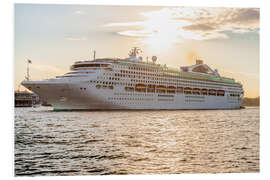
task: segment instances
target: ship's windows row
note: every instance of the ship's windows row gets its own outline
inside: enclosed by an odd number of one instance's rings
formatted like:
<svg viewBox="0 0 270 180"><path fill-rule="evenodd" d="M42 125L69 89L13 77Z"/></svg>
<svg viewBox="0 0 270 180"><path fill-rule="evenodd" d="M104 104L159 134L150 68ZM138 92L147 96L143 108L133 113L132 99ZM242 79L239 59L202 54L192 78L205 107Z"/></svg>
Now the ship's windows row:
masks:
<svg viewBox="0 0 270 180"><path fill-rule="evenodd" d="M158 94L158 97L172 97L173 99L174 95L166 95Z"/></svg>
<svg viewBox="0 0 270 180"><path fill-rule="evenodd" d="M96 83L109 84L118 85L116 84L121 85L132 85L131 83L121 82L116 82L102 81L98 81L90 80L90 83ZM135 80L137 81L135 82L150 83L165 84L164 82L147 81L145 81ZM180 83L167 83L167 84L176 85L180 85L180 84ZM188 84L192 86L196 84L194 83L195 84L188 83L185 85L189 85ZM214 88L218 89L220 87L213 87L213 86L210 88ZM117 80L117 78L112 79L114 78L110 79L113 80ZM202 87L206 87L207 89L207 86L200 86ZM181 84L184 84L186 83L181 83ZM238 90L240 89L236 89L234 90Z"/></svg>
<svg viewBox="0 0 270 180"><path fill-rule="evenodd" d="M166 86L158 85L152 85L136 84L136 86L135 87L131 87L129 86L125 87L125 91L130 92L136 91L137 92L160 93L164 93L173 94L177 93L178 94L184 93L185 94L206 95L213 96L223 96L225 95L225 91L223 90L207 89L203 89L186 87L185 88L183 87Z"/></svg>
<svg viewBox="0 0 270 180"><path fill-rule="evenodd" d="M110 65L108 64L76 64L72 66L72 68L76 68L87 67L107 67Z"/></svg>
<svg viewBox="0 0 270 180"><path fill-rule="evenodd" d="M188 83L205 84L212 85L216 85L221 86L219 85L234 87L241 87L238 85L233 85L231 84L229 85L225 83L219 82L221 83L206 83L210 81L205 80L195 81L183 80L183 77L178 77L169 79L170 77L162 75L144 76L139 76L142 74L136 75L132 75L122 74L116 73L115 76L122 77L132 78L137 80L138 79L142 79L155 80L162 81L170 83L176 83L183 82ZM158 77L152 77L154 76L160 76ZM138 72L135 73L138 74Z"/></svg>
<svg viewBox="0 0 270 180"><path fill-rule="evenodd" d="M96 85L96 88L99 89L101 88L106 89L111 89L111 90L115 87L111 86L101 85Z"/></svg>
<svg viewBox="0 0 270 180"><path fill-rule="evenodd" d="M69 72L64 75L80 74L87 74L96 73L94 72L83 72L77 71L75 72Z"/></svg>
<svg viewBox="0 0 270 180"><path fill-rule="evenodd" d="M158 70L153 68L145 67L139 67L133 66L129 66L128 69L131 70L145 71L150 72L158 72Z"/></svg>
<svg viewBox="0 0 270 180"><path fill-rule="evenodd" d="M131 83L127 83L117 82L103 81L92 81L91 79L90 83L95 83L99 84L103 85L101 84L106 85L133 85Z"/></svg>
<svg viewBox="0 0 270 180"><path fill-rule="evenodd" d="M212 90L211 89L217 88L218 90L218 87L207 87L211 90L208 94L208 90L205 88L200 89L196 88L187 87L185 90L185 93L183 87L177 87L175 90L175 87L171 85L168 86L162 85L158 83L160 85L153 85L149 84L147 85L141 84L142 85L140 88L140 84L137 84L137 88L133 86L135 86L136 85L132 83L120 82L102 81L98 81L90 80L90 83L95 83L103 85L122 85L129 86L124 89L127 91L134 91L141 92L156 93L154 92L161 93L172 93L170 94L179 93L192 94L211 95L224 96L222 92L220 93L216 93ZM151 81L146 81L149 83L151 83ZM149 86L146 88L144 87ZM186 86L183 84L182 84L182 85Z"/></svg>
<svg viewBox="0 0 270 180"><path fill-rule="evenodd" d="M240 94L230 94L230 96L236 97L240 97Z"/></svg>
<svg viewBox="0 0 270 180"><path fill-rule="evenodd" d="M205 96L196 96L192 95L189 95L185 96L185 98L198 99L205 99Z"/></svg>
<svg viewBox="0 0 270 180"><path fill-rule="evenodd" d="M158 101L174 101L174 99L158 99Z"/></svg>
<svg viewBox="0 0 270 180"><path fill-rule="evenodd" d="M196 100L190 99L185 99L185 102L206 102L203 100L198 100L194 99Z"/></svg>
<svg viewBox="0 0 270 180"><path fill-rule="evenodd" d="M153 94L141 93L135 93L131 92L133 93L114 93L114 95L116 95L123 96L121 95L126 96L130 96L128 95L133 96L155 96Z"/></svg>
<svg viewBox="0 0 270 180"><path fill-rule="evenodd" d="M120 80L120 78L110 77L109 76L109 80Z"/></svg>
<svg viewBox="0 0 270 180"><path fill-rule="evenodd" d="M119 97L109 97L108 100L132 100L147 101L152 101L155 99L151 98L133 98Z"/></svg>

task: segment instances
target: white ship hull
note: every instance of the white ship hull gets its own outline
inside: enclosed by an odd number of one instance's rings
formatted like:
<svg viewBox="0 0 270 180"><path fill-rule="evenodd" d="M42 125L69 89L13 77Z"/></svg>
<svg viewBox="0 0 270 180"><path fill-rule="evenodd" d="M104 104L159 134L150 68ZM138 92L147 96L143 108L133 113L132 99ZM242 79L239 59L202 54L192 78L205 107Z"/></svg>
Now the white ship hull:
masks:
<svg viewBox="0 0 270 180"><path fill-rule="evenodd" d="M97 110L110 109L231 109L240 108L244 93L241 83L236 83L234 79L226 78L220 76L217 70L213 70L207 65L200 60L196 62L196 65L185 67L181 67L181 69L169 68L156 63L156 58L153 57L153 62L143 62L141 58L137 58L138 48L133 48L129 58L121 59L104 58L91 61L77 61L71 67L71 71L63 75L50 80L38 81L23 81L22 85L39 95L41 99L45 100L47 103L52 104L55 110L84 110L93 109Z"/></svg>
<svg viewBox="0 0 270 180"><path fill-rule="evenodd" d="M94 110L117 109L235 109L240 108L242 101L239 97L231 97L226 94L223 96L209 96L190 94L147 93L141 92L127 92L124 90L124 86L116 86L113 90L107 89L97 89L95 85L89 85L89 83L81 84L83 83L73 84L64 82L62 83L49 83L45 81L35 82L28 81L21 84L30 89L40 96L40 98L46 101L53 106L54 110Z"/></svg>

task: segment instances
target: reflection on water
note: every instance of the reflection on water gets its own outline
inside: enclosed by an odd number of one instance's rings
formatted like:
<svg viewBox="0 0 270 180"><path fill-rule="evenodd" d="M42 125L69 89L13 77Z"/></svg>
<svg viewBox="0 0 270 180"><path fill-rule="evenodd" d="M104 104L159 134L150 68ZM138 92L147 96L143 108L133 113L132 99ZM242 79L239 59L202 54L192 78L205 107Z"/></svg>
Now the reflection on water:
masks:
<svg viewBox="0 0 270 180"><path fill-rule="evenodd" d="M149 174L204 173L245 172L259 172L259 108L249 108L238 110L201 110L147 111L97 111L55 112L46 107L38 108L15 108L15 176L26 175L90 175L119 174Z"/></svg>

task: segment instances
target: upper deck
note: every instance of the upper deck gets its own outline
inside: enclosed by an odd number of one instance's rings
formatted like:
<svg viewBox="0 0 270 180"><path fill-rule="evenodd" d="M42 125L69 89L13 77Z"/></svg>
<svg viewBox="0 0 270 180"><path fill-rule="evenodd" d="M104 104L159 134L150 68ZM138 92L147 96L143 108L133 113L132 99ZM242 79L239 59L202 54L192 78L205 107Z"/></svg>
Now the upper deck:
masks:
<svg viewBox="0 0 270 180"><path fill-rule="evenodd" d="M129 69L134 70L147 71L159 73L169 77L176 77L192 79L204 80L217 82L232 83L236 83L235 80L231 78L223 77L218 74L217 71L213 71L208 65L204 64L196 64L191 66L179 67L181 68L168 67L165 65L158 64L154 62L135 61L127 58L123 59L117 58L101 58L90 61L88 60L86 61L78 61L74 63L71 67L72 70L85 69L93 69L97 70L98 69L113 70L113 65L116 65L125 66ZM238 83L237 84L241 85L242 84Z"/></svg>

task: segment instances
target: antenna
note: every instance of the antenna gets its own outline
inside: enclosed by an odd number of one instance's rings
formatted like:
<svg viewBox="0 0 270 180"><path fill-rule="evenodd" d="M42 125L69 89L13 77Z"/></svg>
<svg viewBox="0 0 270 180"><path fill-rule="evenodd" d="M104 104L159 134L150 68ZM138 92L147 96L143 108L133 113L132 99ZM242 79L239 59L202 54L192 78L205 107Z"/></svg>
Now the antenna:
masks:
<svg viewBox="0 0 270 180"><path fill-rule="evenodd" d="M96 51L94 49L94 61L96 56Z"/></svg>
<svg viewBox="0 0 270 180"><path fill-rule="evenodd" d="M30 79L29 67L29 63L30 64L33 62L29 59L27 59L27 73L26 80L29 81Z"/></svg>

